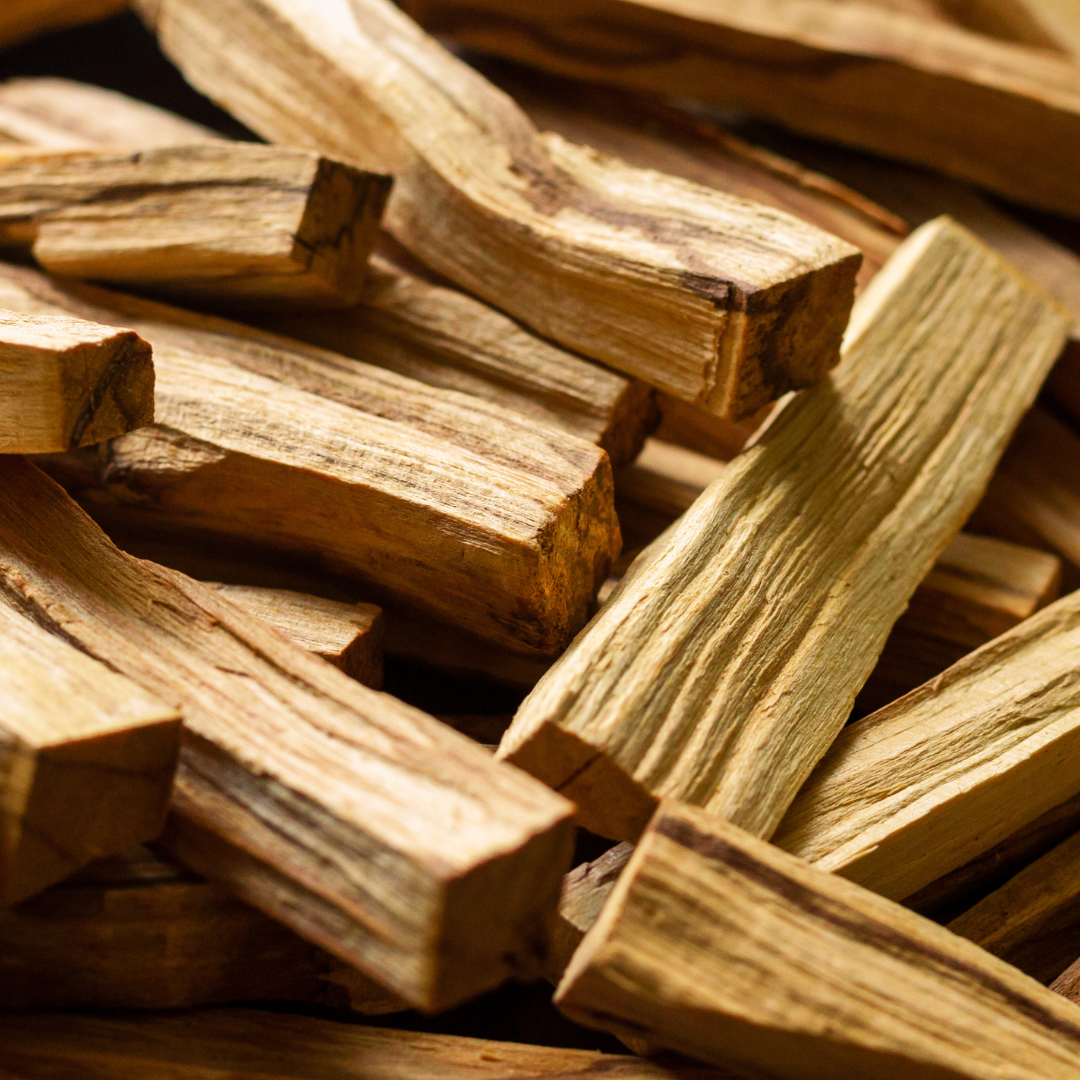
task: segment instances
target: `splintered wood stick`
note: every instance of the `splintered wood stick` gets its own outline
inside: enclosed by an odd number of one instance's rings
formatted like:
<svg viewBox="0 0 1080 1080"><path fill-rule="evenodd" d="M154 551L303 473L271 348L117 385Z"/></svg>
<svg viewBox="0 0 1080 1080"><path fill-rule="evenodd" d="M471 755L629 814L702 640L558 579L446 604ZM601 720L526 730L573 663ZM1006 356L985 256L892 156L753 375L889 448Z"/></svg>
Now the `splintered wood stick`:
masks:
<svg viewBox="0 0 1080 1080"><path fill-rule="evenodd" d="M534 657L556 655L585 623L590 603L620 547L608 456L593 445L476 398L430 387L377 368L261 331L76 284L61 284L22 268L0 267L0 306L27 311L121 317L156 346L158 425L112 442L104 475L107 491L85 494L125 523L255 541L316 559L329 569L358 578L374 601L393 598Z"/></svg>
<svg viewBox="0 0 1080 1080"><path fill-rule="evenodd" d="M949 929L1046 984L1052 981L1080 951L1080 834L1076 834L1023 870L1002 887L983 899L971 909L949 923Z"/></svg>
<svg viewBox="0 0 1080 1080"><path fill-rule="evenodd" d="M634 839L662 796L685 799L765 837L772 833L802 783L839 732L907 600L973 508L1018 420L1029 406L1064 340L1068 320L1062 309L956 224L942 218L915 232L859 299L845 342L845 361L833 379L788 405L755 445L729 465L658 546L640 559L605 606L524 701L499 753L577 802L582 826L615 839Z"/></svg>
<svg viewBox="0 0 1080 1080"><path fill-rule="evenodd" d="M850 882L816 870L730 824L694 808L672 804L660 807L595 925L583 941L556 993L556 1003L573 1020L734 1068L744 1065L783 1080L857 1076L869 1080L906 1080L911 1077L1036 1080L1067 1080L1080 1069L1080 1013L1031 979L962 938Z"/></svg>
<svg viewBox="0 0 1080 1080"><path fill-rule="evenodd" d="M513 975L538 974L572 842L571 805L529 778L495 763L485 750L419 711L359 684L197 582L121 553L59 487L21 458L7 458L0 480L0 604L33 612L38 622L183 711L185 733L167 842L176 857L423 1009L444 1009Z"/></svg>
<svg viewBox="0 0 1080 1080"><path fill-rule="evenodd" d="M218 583L206 583L230 601L267 622L301 647L321 657L351 677L377 690L382 686L384 629L381 609L371 603L348 604L290 590Z"/></svg>
<svg viewBox="0 0 1080 1080"><path fill-rule="evenodd" d="M929 683L843 731L800 792L773 839L777 845L824 869L840 874L892 899L903 899L994 846L1080 790L1080 595L1074 592L968 656Z"/></svg>
<svg viewBox="0 0 1080 1080"><path fill-rule="evenodd" d="M0 812L0 906L17 903L95 859L123 850L135 842L151 839L162 829L176 765L180 734L180 717L177 710L7 607L0 607ZM7 525L16 529L24 508L16 508Z"/></svg>
<svg viewBox="0 0 1080 1080"><path fill-rule="evenodd" d="M154 369L151 346L133 331L70 318L26 315L0 309L0 453L52 453L88 446L154 422Z"/></svg>
<svg viewBox="0 0 1080 1080"><path fill-rule="evenodd" d="M462 44L566 75L743 110L800 131L930 167L1036 207L1074 215L1080 212L1080 194L1072 180L1080 167L1080 71L1066 59L933 21L860 3L838 3L827 0L713 0L709 3L674 4L667 0L410 0L402 6L432 33L453 34Z"/></svg>
<svg viewBox="0 0 1080 1080"><path fill-rule="evenodd" d="M206 1009L184 1014L133 1018L86 1015L12 1014L0 1018L0 1069L13 1080L29 1080L44 1075L77 1075L83 1080L207 1080L211 1077L249 1077L271 1075L287 1080L501 1080L593 1080L597 1075L619 1080L732 1080L726 1072L690 1064L671 1067L627 1056L417 1032L384 1029L246 1009Z"/></svg>
<svg viewBox="0 0 1080 1080"><path fill-rule="evenodd" d="M0 246L27 250L50 272L152 291L182 300L255 307L347 307L357 302L392 180L306 151L239 143L216 142L136 151L90 150L49 151L5 150L0 154Z"/></svg>
<svg viewBox="0 0 1080 1080"><path fill-rule="evenodd" d="M972 29L1001 39L1020 42L1039 48L1049 49L1065 54L1074 59L1080 59L1080 14L1072 0L939 0L948 11L958 21Z"/></svg>
<svg viewBox="0 0 1080 1080"><path fill-rule="evenodd" d="M128 0L4 0L0 16L0 47L8 47L29 38L104 18L118 13L128 6Z"/></svg>
<svg viewBox="0 0 1080 1080"><path fill-rule="evenodd" d="M120 855L91 864L77 875L13 909L0 911L0 1009L57 1008L128 1009L168 1009L244 1001L291 1001L319 1003L374 1015L403 1009L401 1000L218 886L138 846Z"/></svg>
<svg viewBox="0 0 1080 1080"><path fill-rule="evenodd" d="M860 259L853 247L794 217L672 177L641 170L550 134L542 136L508 97L426 35L388 0L328 0L313 7L307 0L154 0L138 7L187 78L270 141L306 146L396 176L385 225L399 242L427 265L536 330L543 336L727 418L742 418L790 389L818 381L836 361Z"/></svg>

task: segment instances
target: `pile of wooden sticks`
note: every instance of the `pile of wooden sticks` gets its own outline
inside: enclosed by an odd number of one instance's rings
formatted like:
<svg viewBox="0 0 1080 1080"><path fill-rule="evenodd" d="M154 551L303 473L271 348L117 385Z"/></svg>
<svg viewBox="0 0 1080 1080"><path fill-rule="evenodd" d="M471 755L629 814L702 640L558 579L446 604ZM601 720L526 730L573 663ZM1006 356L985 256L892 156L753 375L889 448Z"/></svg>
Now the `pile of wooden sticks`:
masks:
<svg viewBox="0 0 1080 1080"><path fill-rule="evenodd" d="M251 133L245 142L150 102L54 73L0 82L0 1077L21 1080L493 1080L611 1075L636 1080L1076 1080L1080 1069L1080 328L1080 6L1064 0L139 0L2 0L0 55L132 36ZM510 1042L471 1037L452 1017L477 998L503 1009L515 984L536 985L550 1034Z"/></svg>

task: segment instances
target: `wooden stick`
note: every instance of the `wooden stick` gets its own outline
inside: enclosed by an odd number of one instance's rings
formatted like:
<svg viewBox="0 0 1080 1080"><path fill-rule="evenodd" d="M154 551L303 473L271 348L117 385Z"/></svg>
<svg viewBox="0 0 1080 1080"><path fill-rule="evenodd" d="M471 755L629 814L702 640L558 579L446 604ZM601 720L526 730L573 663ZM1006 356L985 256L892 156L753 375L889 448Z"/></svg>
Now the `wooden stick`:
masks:
<svg viewBox="0 0 1080 1080"><path fill-rule="evenodd" d="M299 646L323 658L349 676L374 689L381 688L383 675L382 653L384 630L381 608L371 604L347 604L290 590L215 583L206 583L231 602L264 620Z"/></svg>
<svg viewBox="0 0 1080 1080"><path fill-rule="evenodd" d="M25 248L50 272L152 291L175 299L222 305L265 307L347 307L359 301L366 266L391 186L391 179L306 152L239 143L218 142L126 152L107 150L50 151L10 150L0 155L0 245Z"/></svg>
<svg viewBox="0 0 1080 1080"><path fill-rule="evenodd" d="M868 5L811 0L724 0L682 8L660 0L566 0L560 3L520 0L409 0L404 7L431 32L452 34L465 45L578 78L703 101L779 121L790 128L933 168L1036 207L1075 215L1080 213L1080 196L1070 178L1080 169L1080 72L1066 60L959 28Z"/></svg>
<svg viewBox="0 0 1080 1080"><path fill-rule="evenodd" d="M915 233L859 300L845 344L845 363L833 380L787 406L756 445L729 465L643 566L639 565L523 704L499 753L578 802L580 823L603 836L633 840L662 796L685 799L767 837L843 724L907 600L972 509L1015 427L1060 349L1068 324L1066 314L960 227L942 218Z"/></svg>
<svg viewBox="0 0 1080 1080"><path fill-rule="evenodd" d="M69 318L31 316L0 309L0 453L54 453L98 443L154 422L154 369L151 346L132 331Z"/></svg>
<svg viewBox="0 0 1080 1080"><path fill-rule="evenodd" d="M1062 972L1063 966L1080 952L1080 834L1076 834L1023 870L1007 883L949 924L949 929L1046 984Z"/></svg>
<svg viewBox="0 0 1080 1080"><path fill-rule="evenodd" d="M897 1080L916 1076L986 1080L1005 1075L1021 1080L1066 1080L1080 1067L1080 1014L1031 979L952 933L847 881L816 870L727 823L688 806L664 805L646 832L594 928L588 933L557 991L556 1002L573 1020L662 1045L720 1065L745 1065L784 1080L856 1076L874 1080Z"/></svg>
<svg viewBox="0 0 1080 1080"><path fill-rule="evenodd" d="M1020 42L1039 48L1054 50L1075 59L1080 59L1080 14L1069 0L941 0L944 7L959 22L972 29L1001 39Z"/></svg>
<svg viewBox="0 0 1080 1080"><path fill-rule="evenodd" d="M100 19L119 13L127 6L127 0L4 0L3 9L0 13L0 47L9 47L29 38Z"/></svg>
<svg viewBox="0 0 1080 1080"><path fill-rule="evenodd" d="M60 285L30 271L0 267L0 307L123 318L156 345L158 425L112 442L105 476L114 510L125 522L248 539L314 557L330 569L360 578L372 599L394 598L533 656L556 654L586 621L590 604L620 545L607 458L597 447L475 398L427 386L368 365L231 323L76 285Z"/></svg>
<svg viewBox="0 0 1080 1080"><path fill-rule="evenodd" d="M775 836L776 844L826 870L836 872L893 899L903 899L972 859L1080 791L1080 773L1073 748L1080 736L1080 699L1075 676L1080 647L1080 594L1074 592L980 649L916 691L843 731L799 794Z"/></svg>
<svg viewBox="0 0 1080 1080"><path fill-rule="evenodd" d="M139 6L167 52L190 80L271 141L307 146L397 177L385 225L401 244L432 268L558 343L728 418L741 419L793 387L815 383L835 363L860 259L854 248L797 219L670 177L636 169L551 135L542 137L511 101L422 32L388 0L328 0L315 11L299 0L155 0Z"/></svg>
<svg viewBox="0 0 1080 1080"><path fill-rule="evenodd" d="M163 826L179 749L180 717L175 709L8 608L0 606L0 676L4 705L0 721L0 906L17 903L94 860L155 836Z"/></svg>
<svg viewBox="0 0 1080 1080"><path fill-rule="evenodd" d="M422 1008L445 1008L514 974L530 975L539 968L569 853L571 805L517 772L499 767L483 749L418 711L358 684L195 581L120 553L61 490L22 459L9 458L0 490L0 602L33 612L38 621L183 710L186 736L172 805L179 815L168 831L170 850L201 875L226 882L235 893Z"/></svg>

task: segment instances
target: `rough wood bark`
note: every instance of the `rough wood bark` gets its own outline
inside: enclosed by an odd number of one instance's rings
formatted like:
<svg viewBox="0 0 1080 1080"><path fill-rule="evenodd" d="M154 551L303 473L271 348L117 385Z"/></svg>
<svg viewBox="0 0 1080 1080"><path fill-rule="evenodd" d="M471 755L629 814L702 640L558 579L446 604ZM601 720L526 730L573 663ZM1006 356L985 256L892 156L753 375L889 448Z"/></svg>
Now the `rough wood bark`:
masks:
<svg viewBox="0 0 1080 1080"><path fill-rule="evenodd" d="M1069 322L1064 312L964 230L944 218L915 233L859 300L845 343L845 363L832 380L786 407L754 447L729 465L646 562L635 567L609 602L526 699L499 753L578 802L581 824L603 835L633 840L661 796L682 798L767 837L840 729L910 595L973 508L1005 445L1059 351Z"/></svg>
<svg viewBox="0 0 1080 1080"><path fill-rule="evenodd" d="M380 369L246 327L83 286L55 283L31 271L0 267L0 305L25 311L121 317L156 346L158 425L112 442L105 474L112 511L124 521L176 532L186 530L248 539L305 555L363 582L373 601L389 596L525 653L554 655L586 621L590 603L620 545L608 459L596 446L472 397L430 387Z"/></svg>
<svg viewBox="0 0 1080 1080"><path fill-rule="evenodd" d="M17 903L95 859L124 850L133 843L154 838L163 826L179 750L180 716L176 709L9 609L0 607L0 689L4 704L0 720L0 906ZM17 528L17 515L9 524Z"/></svg>
<svg viewBox="0 0 1080 1080"><path fill-rule="evenodd" d="M29 38L100 19L119 13L127 6L129 0L5 0L0 14L0 47L8 47Z"/></svg>
<svg viewBox="0 0 1080 1080"><path fill-rule="evenodd" d="M842 732L796 799L773 839L778 845L821 868L836 872L893 899L902 899L964 864L1080 791L1080 775L1075 748L1080 742L1080 594L1074 592L975 652L931 682Z"/></svg>
<svg viewBox="0 0 1080 1080"><path fill-rule="evenodd" d="M154 422L154 369L151 346L132 331L64 317L34 316L0 310L0 453L54 453L98 443Z"/></svg>
<svg viewBox="0 0 1080 1080"><path fill-rule="evenodd" d="M306 151L241 143L210 142L187 146L136 150L5 151L0 157L0 245L28 250L48 272L150 291L175 299L221 307L349 307L357 302L392 180Z"/></svg>
<svg viewBox="0 0 1080 1080"><path fill-rule="evenodd" d="M1080 168L1080 71L1065 59L954 27L863 4L808 0L721 0L675 4L668 0L407 0L406 9L433 33L451 33L463 44L567 75L736 108L808 133L930 167L1037 207L1075 215L1080 213L1080 197L1071 179Z"/></svg>
<svg viewBox="0 0 1080 1080"><path fill-rule="evenodd" d="M153 0L140 6L166 50L193 84L212 95L263 136L286 144L307 146L396 176L385 225L400 243L425 263L550 339L726 417L742 418L791 388L818 381L835 362L860 259L854 248L795 218L670 177L636 169L552 135L541 136L511 101L427 36L388 0L328 0L314 8L302 0Z"/></svg>
<svg viewBox="0 0 1080 1080"><path fill-rule="evenodd" d="M939 926L838 877L818 871L729 824L688 806L666 805L655 816L597 922L583 942L556 993L556 1002L572 1019L622 1035L648 1040L721 1065L744 1064L785 1080L856 1076L874 1080L993 1080L1006 1075L1017 1080L1064 1080L1080 1069L1080 1013L1028 977Z"/></svg>
<svg viewBox="0 0 1080 1080"><path fill-rule="evenodd" d="M381 609L375 605L363 603L348 604L290 590L215 583L207 583L230 601L265 621L302 648L326 660L346 674L372 688L378 689L382 686L384 629Z"/></svg>
<svg viewBox="0 0 1080 1080"><path fill-rule="evenodd" d="M122 554L56 485L22 459L8 458L0 487L0 598L184 711L185 738L174 796L170 843L183 862L211 879L223 880L242 897L421 1007L447 1007L514 974L532 974L541 962L570 846L570 805L520 773L498 766L483 749L418 711L360 685L191 579Z"/></svg>

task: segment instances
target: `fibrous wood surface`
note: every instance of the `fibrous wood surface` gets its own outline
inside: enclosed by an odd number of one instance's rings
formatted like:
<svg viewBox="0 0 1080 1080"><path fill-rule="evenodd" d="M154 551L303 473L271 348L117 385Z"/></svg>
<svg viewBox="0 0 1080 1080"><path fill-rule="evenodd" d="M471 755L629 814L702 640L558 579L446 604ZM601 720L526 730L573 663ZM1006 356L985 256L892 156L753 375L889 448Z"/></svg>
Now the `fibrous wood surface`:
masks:
<svg viewBox="0 0 1080 1080"><path fill-rule="evenodd" d="M397 177L385 224L398 241L428 265L552 340L721 415L737 419L792 388L816 382L835 363L860 257L851 246L791 216L671 177L636 169L553 135L541 136L510 100L426 35L388 0L328 0L314 7L303 0L156 0L139 8L188 79L269 140L312 148Z"/></svg>
<svg viewBox="0 0 1080 1080"><path fill-rule="evenodd" d="M54 453L98 443L154 422L154 369L151 346L133 331L64 317L34 316L0 310L0 453Z"/></svg>
<svg viewBox="0 0 1080 1080"><path fill-rule="evenodd" d="M1076 749L1080 741L1080 593L1072 593L965 658L931 682L842 732L796 799L774 838L776 844L826 870L836 872L887 896L901 900L972 859L1080 791Z"/></svg>
<svg viewBox="0 0 1080 1080"><path fill-rule="evenodd" d="M0 487L0 599L183 710L185 733L168 842L183 862L208 877L225 881L236 893L423 1008L443 1008L493 985L512 973L533 974L541 961L570 847L570 805L525 776L494 764L487 752L419 711L361 686L195 581L120 553L62 490L21 458L7 458Z"/></svg>
<svg viewBox="0 0 1080 1080"><path fill-rule="evenodd" d="M411 0L403 6L432 32L453 34L461 43L566 75L737 108L798 130L933 168L1043 209L1080 215L1080 198L1072 181L1080 164L1080 71L1065 58L962 29L861 3L836 3L829 0L460 0Z"/></svg>
<svg viewBox="0 0 1080 1080"><path fill-rule="evenodd" d="M0 47L5 47L19 43L25 39L110 16L119 12L127 6L127 0L5 0L0 12Z"/></svg>
<svg viewBox="0 0 1080 1080"><path fill-rule="evenodd" d="M384 594L524 652L551 656L586 622L588 607L620 545L607 456L594 445L473 397L430 387L381 369L246 327L95 289L54 282L29 270L0 267L0 306L36 313L65 313L125 320L156 346L157 424L110 444L102 508L127 522L172 531L189 530L254 541L300 554L360 580L381 600Z"/></svg>
<svg viewBox="0 0 1080 1080"><path fill-rule="evenodd" d="M0 607L0 840L0 906L17 903L95 859L124 850L133 843L154 838L163 825L179 749L180 717L176 709L8 608ZM7 527L17 527L17 516Z"/></svg>
<svg viewBox="0 0 1080 1080"><path fill-rule="evenodd" d="M859 1077L869 1080L998 1080L1064 1080L1080 1069L1080 1014L1036 982L947 930L834 875L823 873L730 825L690 806L662 806L642 839L595 926L585 938L557 991L556 1002L572 1019L622 1035L651 1041L721 1065L742 1063L783 1080Z"/></svg>
<svg viewBox="0 0 1080 1080"><path fill-rule="evenodd" d="M0 246L28 249L46 270L64 276L86 278L216 306L295 307L348 307L357 301L392 180L309 152L241 143L207 142L188 146L132 150L6 151L0 154Z"/></svg>
<svg viewBox="0 0 1080 1080"><path fill-rule="evenodd" d="M731 463L644 563L639 562L599 614L526 699L499 753L573 798L585 827L614 838L632 839L642 829L659 796L680 797L767 837L843 724L894 623L917 586L972 509L1017 422L1033 399L1063 342L1069 321L1063 311L960 227L942 218L915 233L860 298L845 341L845 361L833 379L787 406L754 447Z"/></svg>

